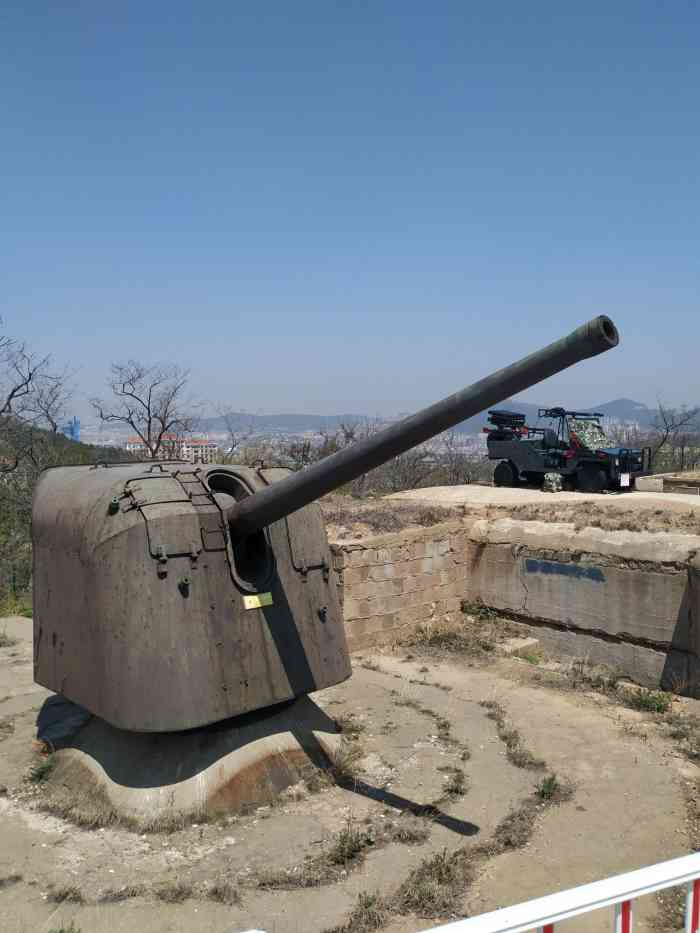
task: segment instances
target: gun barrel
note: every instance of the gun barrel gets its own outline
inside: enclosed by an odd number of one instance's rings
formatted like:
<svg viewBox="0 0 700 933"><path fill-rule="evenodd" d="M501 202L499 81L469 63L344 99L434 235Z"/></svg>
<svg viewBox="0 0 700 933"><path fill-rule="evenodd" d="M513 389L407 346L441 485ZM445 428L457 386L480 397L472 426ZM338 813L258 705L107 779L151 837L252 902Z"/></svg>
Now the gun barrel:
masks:
<svg viewBox="0 0 700 933"><path fill-rule="evenodd" d="M619 339L617 328L609 317L600 315L578 328L567 336L397 423L390 426L238 502L229 509L228 518L231 531L235 538L242 538L282 518L378 466L490 407L587 358L593 357L617 346Z"/></svg>

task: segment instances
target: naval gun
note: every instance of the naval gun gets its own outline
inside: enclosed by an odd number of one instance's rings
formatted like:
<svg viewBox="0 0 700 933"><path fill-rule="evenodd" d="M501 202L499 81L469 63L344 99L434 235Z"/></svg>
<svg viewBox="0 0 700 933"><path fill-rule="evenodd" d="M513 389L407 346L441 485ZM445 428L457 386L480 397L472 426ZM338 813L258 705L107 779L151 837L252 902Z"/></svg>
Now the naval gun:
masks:
<svg viewBox="0 0 700 933"><path fill-rule="evenodd" d="M177 460L48 468L39 478L33 504L34 679L118 728L138 732L185 731L279 704L346 680L352 674L337 586L318 498L396 456L575 363L615 347L620 337L611 319L600 315L560 340L397 423L298 472L231 465L195 465Z"/></svg>

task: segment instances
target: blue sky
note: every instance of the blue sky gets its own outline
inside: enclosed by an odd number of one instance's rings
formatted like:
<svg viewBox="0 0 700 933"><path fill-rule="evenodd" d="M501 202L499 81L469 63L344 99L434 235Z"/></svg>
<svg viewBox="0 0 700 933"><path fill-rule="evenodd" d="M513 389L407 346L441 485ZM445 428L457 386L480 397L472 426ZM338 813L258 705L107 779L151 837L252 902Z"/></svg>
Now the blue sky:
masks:
<svg viewBox="0 0 700 933"><path fill-rule="evenodd" d="M170 360L192 368L195 394L250 410L391 413L431 401L564 334L596 313L610 313L622 331L622 347L531 390L525 397L547 403L592 404L625 395L653 404L658 393L671 403L700 402L700 288L700 119L700 6L693 2L437 2L191 3L7 3L0 12L0 170L0 309L7 329L79 369L79 399L101 389L111 359Z"/></svg>

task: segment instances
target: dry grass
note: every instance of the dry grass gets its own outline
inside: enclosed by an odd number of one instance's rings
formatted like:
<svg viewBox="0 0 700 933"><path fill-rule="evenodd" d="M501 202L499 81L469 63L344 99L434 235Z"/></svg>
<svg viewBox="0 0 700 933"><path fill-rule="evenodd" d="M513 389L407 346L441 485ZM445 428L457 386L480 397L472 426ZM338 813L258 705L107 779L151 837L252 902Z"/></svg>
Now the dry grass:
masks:
<svg viewBox="0 0 700 933"><path fill-rule="evenodd" d="M134 898L146 895L148 891L147 887L143 885L126 885L119 888L106 890L97 898L96 903L101 904L119 903Z"/></svg>
<svg viewBox="0 0 700 933"><path fill-rule="evenodd" d="M238 887L233 883L227 880L221 880L214 883L206 892L209 899L219 903L231 906L239 905L242 901Z"/></svg>
<svg viewBox="0 0 700 933"><path fill-rule="evenodd" d="M519 630L500 614L479 601L462 600L461 613L452 615L422 624L409 634L407 638L402 644L433 656L449 654L483 660L488 660L495 650L496 645L513 636L519 634Z"/></svg>
<svg viewBox="0 0 700 933"><path fill-rule="evenodd" d="M175 881L173 882L166 882L154 888L153 892L158 899L165 903L173 904L176 903L182 903L194 896L195 892L192 884L184 881Z"/></svg>
<svg viewBox="0 0 700 933"><path fill-rule="evenodd" d="M328 755L330 766L328 772L331 779L338 784L350 782L357 776L357 766L363 755L362 746L353 738L349 738L344 735L338 748Z"/></svg>
<svg viewBox="0 0 700 933"><path fill-rule="evenodd" d="M436 918L450 916L454 910L456 903L473 880L475 873L475 866L465 848L449 854L446 849L423 860L409 875L391 899L391 908L403 914L412 913L424 918Z"/></svg>
<svg viewBox="0 0 700 933"><path fill-rule="evenodd" d="M507 509L508 515L517 520L573 524L575 530L580 531L586 528L599 528L606 531L617 531L621 530L697 534L700 518L694 509L690 510L676 511L669 508L638 508L630 509L605 503L578 502L569 504L551 505L529 504Z"/></svg>
<svg viewBox="0 0 700 933"><path fill-rule="evenodd" d="M487 716L496 723L499 738L505 743L508 760L516 767L534 770L543 770L546 764L543 760L535 758L529 750L524 747L521 736L517 729L508 723L505 711L496 701L484 701L479 705L488 710Z"/></svg>
<svg viewBox="0 0 700 933"><path fill-rule="evenodd" d="M463 796L467 793L467 783L464 771L460 768L448 766L447 769L449 772L443 791L443 800L448 800Z"/></svg>
<svg viewBox="0 0 700 933"><path fill-rule="evenodd" d="M335 539L358 538L368 535L395 533L411 527L428 527L445 522L463 519L464 511L460 508L452 508L392 500L360 501L344 496L328 496L320 502L326 524L329 526L330 537Z"/></svg>
<svg viewBox="0 0 700 933"><path fill-rule="evenodd" d="M62 903L66 902L70 903L81 904L85 903L83 895L79 887L75 885L67 885L53 888L47 895L47 901L54 903Z"/></svg>
<svg viewBox="0 0 700 933"><path fill-rule="evenodd" d="M278 889L309 888L337 882L343 873L358 864L364 857L365 851L375 845L375 837L371 830L359 828L350 817L345 827L334 836L329 846L317 855L307 857L301 865L288 869L274 869L258 873L255 880L255 886L261 889Z"/></svg>
<svg viewBox="0 0 700 933"><path fill-rule="evenodd" d="M377 892L364 892L359 895L356 904L346 922L331 929L327 929L324 933L371 933L382 928L390 917L390 910L384 898Z"/></svg>
<svg viewBox="0 0 700 933"><path fill-rule="evenodd" d="M254 885L260 889L287 890L299 888L310 888L335 883L362 863L368 851L393 843L410 844L420 844L426 841L430 833L430 823L426 820L406 814L397 819L369 821L368 825L360 826L350 817L344 827L333 836L322 852L306 858L300 865L285 869L273 869L260 872L255 876Z"/></svg>

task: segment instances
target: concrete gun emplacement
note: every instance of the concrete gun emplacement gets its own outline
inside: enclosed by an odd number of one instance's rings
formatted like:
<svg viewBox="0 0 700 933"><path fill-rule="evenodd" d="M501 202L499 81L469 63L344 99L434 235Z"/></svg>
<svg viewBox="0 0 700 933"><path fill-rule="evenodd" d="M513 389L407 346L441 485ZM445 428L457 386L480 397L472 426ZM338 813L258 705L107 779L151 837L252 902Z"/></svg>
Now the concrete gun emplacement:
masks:
<svg viewBox="0 0 700 933"><path fill-rule="evenodd" d="M600 315L564 338L425 409L301 471L159 461L52 468L41 474L33 505L34 679L118 728L141 732L169 732L195 728L281 703L343 681L352 674L340 604L318 499L379 465L575 363L614 348L620 339L610 318Z"/></svg>

